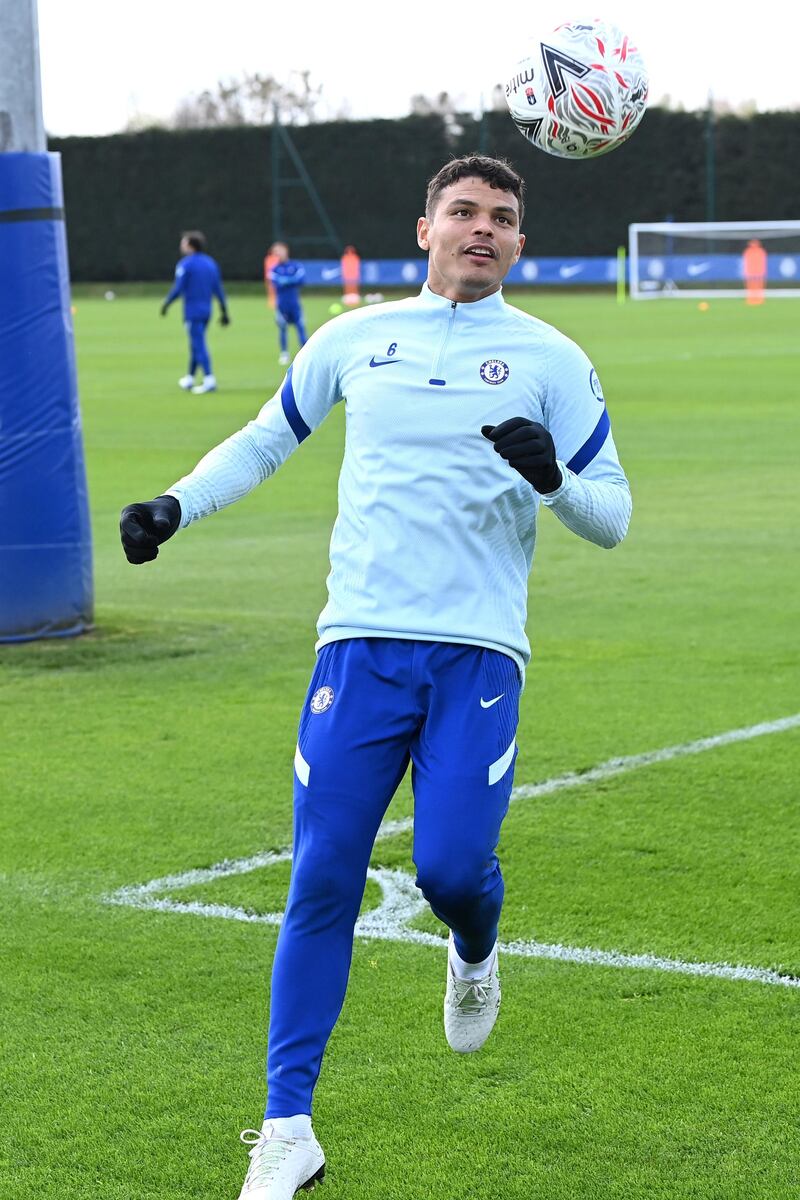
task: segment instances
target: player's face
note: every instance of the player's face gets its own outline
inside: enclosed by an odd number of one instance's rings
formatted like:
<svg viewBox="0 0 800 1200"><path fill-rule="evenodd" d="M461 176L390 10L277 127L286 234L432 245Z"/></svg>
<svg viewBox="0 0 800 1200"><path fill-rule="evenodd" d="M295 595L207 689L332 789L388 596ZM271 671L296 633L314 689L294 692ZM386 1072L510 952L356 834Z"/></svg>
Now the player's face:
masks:
<svg viewBox="0 0 800 1200"><path fill-rule="evenodd" d="M520 233L518 204L514 194L492 187L485 179L464 177L442 191L432 216L418 219L417 238L420 247L429 252L428 284L432 291L458 302L475 301L496 292L513 264L518 262L526 238Z"/></svg>

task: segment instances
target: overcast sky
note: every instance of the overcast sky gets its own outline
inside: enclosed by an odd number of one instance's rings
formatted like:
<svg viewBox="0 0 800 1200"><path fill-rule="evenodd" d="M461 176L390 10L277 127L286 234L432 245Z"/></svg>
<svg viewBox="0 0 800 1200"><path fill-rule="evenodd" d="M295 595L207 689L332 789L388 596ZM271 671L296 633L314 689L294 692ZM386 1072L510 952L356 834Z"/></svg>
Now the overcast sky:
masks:
<svg viewBox="0 0 800 1200"><path fill-rule="evenodd" d="M329 117L346 107L353 118L405 116L413 93L451 92L465 110L479 111L480 97L504 79L535 30L551 28L560 19L585 15L568 0L560 4L494 0L387 4L312 0L143 0L38 0L44 119L51 135L103 134L119 130L138 113L167 119L183 97L250 71L286 80L292 70L310 69L313 83L322 84ZM650 74L651 104L668 95L688 109L704 107L709 92L735 106L753 100L760 110L800 105L800 75L794 63L800 41L800 20L796 2L765 0L747 6L744 17L730 4L677 0L664 4L611 0L601 15L623 27L643 52Z"/></svg>

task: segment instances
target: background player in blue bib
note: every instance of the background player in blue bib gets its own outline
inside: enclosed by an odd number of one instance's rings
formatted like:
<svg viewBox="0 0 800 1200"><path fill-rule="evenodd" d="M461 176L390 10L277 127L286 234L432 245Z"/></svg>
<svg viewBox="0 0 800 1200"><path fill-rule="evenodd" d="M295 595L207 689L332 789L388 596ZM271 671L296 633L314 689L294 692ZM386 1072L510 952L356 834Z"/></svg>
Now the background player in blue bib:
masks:
<svg viewBox="0 0 800 1200"><path fill-rule="evenodd" d="M299 347L303 346L307 339L303 312L300 297L300 291L305 281L305 269L300 263L290 259L288 246L282 242L275 242L271 248L271 253L277 260L269 271L269 281L274 286L276 295L275 317L278 328L280 348L279 364L288 365L290 358L288 346L288 329L291 324L296 330Z"/></svg>
<svg viewBox="0 0 800 1200"><path fill-rule="evenodd" d="M326 605L319 619L318 659L301 716L294 762L294 842L291 886L273 966L265 1121L251 1136L251 1161L240 1200L286 1200L324 1173L324 1155L311 1127L312 1096L326 1044L344 1001L356 922L374 838L396 787L411 764L414 796L414 858L418 886L449 931L443 1024L449 1047L462 1054L479 1050L494 1026L501 1000L496 943L504 889L496 848L512 788L521 682L531 652L525 631L528 583L541 504L576 534L608 549L625 537L631 510L630 490L616 453L600 381L585 353L557 330L505 303L500 285L524 247L522 180L507 163L479 155L451 161L431 180L416 239L429 256L427 282L418 296L344 314L315 332L257 418L207 455L193 472L155 500L122 511L122 541L130 562L149 561L172 533L238 499L274 472L339 402L346 406L346 434Z"/></svg>
<svg viewBox="0 0 800 1200"><path fill-rule="evenodd" d="M217 386L206 342L206 329L211 316L212 300L216 297L220 307L220 323L226 327L230 322L219 266L215 260L206 253L206 238L199 230L183 233L180 244L181 258L176 266L174 283L161 308L161 315L165 316L171 303L180 296L183 301L184 319L189 341L189 364L187 374L178 381L180 387L198 394L215 391ZM195 386L195 374L198 369L204 373L201 383Z"/></svg>

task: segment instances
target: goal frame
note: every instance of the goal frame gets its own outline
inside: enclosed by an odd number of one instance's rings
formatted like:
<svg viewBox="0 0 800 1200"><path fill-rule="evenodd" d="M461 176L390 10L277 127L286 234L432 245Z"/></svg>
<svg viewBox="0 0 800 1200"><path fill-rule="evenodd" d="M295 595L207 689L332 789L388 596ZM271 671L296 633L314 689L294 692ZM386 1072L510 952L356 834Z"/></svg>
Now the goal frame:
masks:
<svg viewBox="0 0 800 1200"><path fill-rule="evenodd" d="M763 221L634 223L628 226L629 233L628 244L629 270L628 277L630 298L637 300L689 300L722 298L743 299L746 293L744 287L737 289L726 288L706 289L642 290L640 286L638 238L641 233L686 234L691 233L698 234L716 232L750 232L754 234L786 231L800 234L800 220L761 220ZM800 298L800 288L765 289L765 297L769 299Z"/></svg>

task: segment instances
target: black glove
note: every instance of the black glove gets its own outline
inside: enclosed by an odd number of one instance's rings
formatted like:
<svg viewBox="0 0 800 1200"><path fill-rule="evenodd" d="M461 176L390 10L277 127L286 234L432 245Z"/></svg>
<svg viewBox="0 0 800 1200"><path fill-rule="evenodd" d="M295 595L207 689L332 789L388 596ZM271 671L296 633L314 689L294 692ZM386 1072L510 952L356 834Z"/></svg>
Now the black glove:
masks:
<svg viewBox="0 0 800 1200"><path fill-rule="evenodd" d="M220 326L227 326L231 323L229 315L227 310L222 310L219 320Z"/></svg>
<svg viewBox="0 0 800 1200"><path fill-rule="evenodd" d="M551 435L542 424L521 417L513 417L494 427L487 425L481 428L482 434L494 444L494 449L540 493L546 494L556 490L562 483L561 470L557 467L555 446Z"/></svg>
<svg viewBox="0 0 800 1200"><path fill-rule="evenodd" d="M168 309L168 305L165 303L163 303L160 309L160 315L163 317L167 315Z"/></svg>
<svg viewBox="0 0 800 1200"><path fill-rule="evenodd" d="M151 502L133 503L122 510L120 521L121 541L129 563L138 564L154 560L158 554L158 546L172 536L179 527L182 514L179 502L173 496L161 495Z"/></svg>

